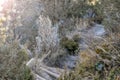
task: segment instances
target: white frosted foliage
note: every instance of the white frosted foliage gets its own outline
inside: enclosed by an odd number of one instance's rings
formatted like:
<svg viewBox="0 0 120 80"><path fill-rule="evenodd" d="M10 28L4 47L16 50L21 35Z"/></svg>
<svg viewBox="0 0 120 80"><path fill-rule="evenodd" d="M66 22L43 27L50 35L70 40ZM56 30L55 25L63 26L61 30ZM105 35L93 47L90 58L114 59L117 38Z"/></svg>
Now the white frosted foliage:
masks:
<svg viewBox="0 0 120 80"><path fill-rule="evenodd" d="M58 26L56 25L57 26L53 26L51 21L49 17L48 16L46 17L42 15L40 15L39 18L38 22L37 20L38 28L38 37L35 39L37 39L37 43L38 49L41 53L41 49L42 51L45 50L46 51L54 49L58 44L59 42L58 35L57 31L58 33Z"/></svg>

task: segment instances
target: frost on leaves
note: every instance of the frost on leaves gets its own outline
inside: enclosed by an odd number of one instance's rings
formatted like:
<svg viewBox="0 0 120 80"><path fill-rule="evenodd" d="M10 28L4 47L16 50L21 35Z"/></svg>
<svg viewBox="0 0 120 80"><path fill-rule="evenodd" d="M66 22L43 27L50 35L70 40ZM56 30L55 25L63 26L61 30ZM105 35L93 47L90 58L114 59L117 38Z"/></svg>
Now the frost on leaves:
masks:
<svg viewBox="0 0 120 80"><path fill-rule="evenodd" d="M53 26L51 21L49 17L47 16L48 17L41 15L40 14L38 21L37 19L38 31L38 36L36 37L37 45L37 52L42 53L46 53L50 50L53 51L54 49L54 52L56 47L56 50L59 43L58 32L57 34L58 30L58 26Z"/></svg>

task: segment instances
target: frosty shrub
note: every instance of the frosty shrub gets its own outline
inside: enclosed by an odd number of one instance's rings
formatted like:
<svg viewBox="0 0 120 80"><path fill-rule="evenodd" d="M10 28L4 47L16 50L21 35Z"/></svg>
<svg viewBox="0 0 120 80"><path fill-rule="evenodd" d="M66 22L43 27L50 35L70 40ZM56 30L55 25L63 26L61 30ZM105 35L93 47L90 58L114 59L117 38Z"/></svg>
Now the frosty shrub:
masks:
<svg viewBox="0 0 120 80"><path fill-rule="evenodd" d="M44 53L48 52L50 49L52 51L57 49L57 47L59 43L58 32L57 34L58 30L57 32L58 28L58 26L52 26L52 23L48 16L46 17L42 15L40 15L38 21L37 19L38 31L38 36L36 37L37 45L37 51L41 53L41 52Z"/></svg>

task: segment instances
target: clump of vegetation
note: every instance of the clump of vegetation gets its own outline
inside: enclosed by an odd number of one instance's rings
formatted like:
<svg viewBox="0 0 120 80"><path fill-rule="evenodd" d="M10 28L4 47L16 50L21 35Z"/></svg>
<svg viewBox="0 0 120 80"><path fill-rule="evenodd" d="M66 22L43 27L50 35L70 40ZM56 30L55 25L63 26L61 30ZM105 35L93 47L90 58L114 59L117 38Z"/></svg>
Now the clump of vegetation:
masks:
<svg viewBox="0 0 120 80"><path fill-rule="evenodd" d="M104 44L102 45L98 48L95 48L95 52L100 55L103 59L106 59L111 60L112 58L113 57L108 54L112 52L111 51L110 45Z"/></svg>
<svg viewBox="0 0 120 80"><path fill-rule="evenodd" d="M119 73L120 75L120 67L113 67L110 71L108 75L108 79L106 80L119 80L120 78Z"/></svg>
<svg viewBox="0 0 120 80"><path fill-rule="evenodd" d="M81 18L82 17L86 14L86 10L90 7L87 3L87 2L80 0L77 2L79 3L74 3L71 7L67 9L67 14L66 12L68 18L69 17L77 17Z"/></svg>
<svg viewBox="0 0 120 80"><path fill-rule="evenodd" d="M80 53L80 63L82 67L86 67L89 68L90 67L94 67L94 65L97 61L98 59L96 54L92 51L92 52L89 50L85 50L81 52Z"/></svg>
<svg viewBox="0 0 120 80"><path fill-rule="evenodd" d="M0 63L0 80L33 80L33 77L30 70L26 65L25 63L28 59L28 57L26 51L22 49L20 49L19 45L16 43L12 44L3 46L0 47L0 60L1 58Z"/></svg>
<svg viewBox="0 0 120 80"><path fill-rule="evenodd" d="M81 38L79 34L77 34L73 36L73 40L76 42L79 42Z"/></svg>
<svg viewBox="0 0 120 80"><path fill-rule="evenodd" d="M71 39L69 39L66 37L62 38L60 41L60 45L68 50L70 54L75 54L75 52L78 48L79 47L78 43Z"/></svg>
<svg viewBox="0 0 120 80"><path fill-rule="evenodd" d="M88 80L90 79L95 80L119 80L120 78L120 69L119 65L120 63L120 59L119 55L120 50L119 47L120 49L119 41L118 36L114 36L118 38L116 39L117 38L112 38L108 40L107 39L107 38L105 39L110 42L105 42L98 43L96 48L90 53L91 52L85 51L80 53L80 63L78 63L78 64L74 70L75 71L73 71L68 74L63 75L65 76L60 76L62 77L58 80L85 80L83 79ZM95 56L96 54L97 56L97 57Z"/></svg>

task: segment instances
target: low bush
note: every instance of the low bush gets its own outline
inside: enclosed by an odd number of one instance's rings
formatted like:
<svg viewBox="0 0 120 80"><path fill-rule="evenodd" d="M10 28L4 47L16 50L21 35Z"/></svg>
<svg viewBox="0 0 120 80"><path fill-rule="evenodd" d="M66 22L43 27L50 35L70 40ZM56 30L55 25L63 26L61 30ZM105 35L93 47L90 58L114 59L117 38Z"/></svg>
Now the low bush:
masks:
<svg viewBox="0 0 120 80"><path fill-rule="evenodd" d="M28 58L27 54L25 50L21 49L20 48L17 43L13 43L15 44L5 45L0 47L0 80L33 80L33 77L30 70L26 65L25 63L28 59Z"/></svg>
<svg viewBox="0 0 120 80"><path fill-rule="evenodd" d="M77 34L73 36L73 40L76 42L79 42L81 38L79 34Z"/></svg>
<svg viewBox="0 0 120 80"><path fill-rule="evenodd" d="M62 38L60 42L60 45L68 50L70 54L74 54L76 50L77 50L79 46L78 43L71 39L69 39L66 37L64 38Z"/></svg>

